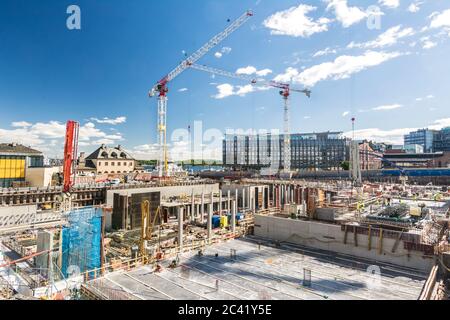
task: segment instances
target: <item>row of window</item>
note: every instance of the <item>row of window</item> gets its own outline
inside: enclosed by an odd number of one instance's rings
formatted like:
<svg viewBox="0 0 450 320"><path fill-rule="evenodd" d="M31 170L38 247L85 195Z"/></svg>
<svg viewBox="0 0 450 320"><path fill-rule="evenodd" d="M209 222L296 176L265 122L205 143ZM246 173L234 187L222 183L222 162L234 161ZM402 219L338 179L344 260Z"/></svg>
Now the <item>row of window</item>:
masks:
<svg viewBox="0 0 450 320"><path fill-rule="evenodd" d="M125 162L124 161L122 165L122 162L117 162L117 166L121 166L121 165L125 166L129 165L127 166L133 166L133 162L128 162L130 163ZM111 162L110 164L111 166L115 166L116 164L116 162ZM109 162L104 162L104 166L109 166ZM102 164L102 162L98 162L98 166L101 166Z"/></svg>

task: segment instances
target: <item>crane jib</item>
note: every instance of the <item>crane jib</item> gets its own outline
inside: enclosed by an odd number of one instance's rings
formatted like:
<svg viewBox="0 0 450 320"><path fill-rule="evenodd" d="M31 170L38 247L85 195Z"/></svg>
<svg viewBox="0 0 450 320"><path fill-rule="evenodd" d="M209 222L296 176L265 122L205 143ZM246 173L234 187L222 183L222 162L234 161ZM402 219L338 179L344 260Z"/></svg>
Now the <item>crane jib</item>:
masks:
<svg viewBox="0 0 450 320"><path fill-rule="evenodd" d="M248 11L241 15L238 19L232 23L223 31L215 36L199 49L189 57L182 62L173 70L165 77L158 82L153 88L154 91L158 91L158 86L166 87L167 83L171 81L175 78L182 73L201 58L213 48L219 44L240 27L249 19L254 15L252 11Z"/></svg>

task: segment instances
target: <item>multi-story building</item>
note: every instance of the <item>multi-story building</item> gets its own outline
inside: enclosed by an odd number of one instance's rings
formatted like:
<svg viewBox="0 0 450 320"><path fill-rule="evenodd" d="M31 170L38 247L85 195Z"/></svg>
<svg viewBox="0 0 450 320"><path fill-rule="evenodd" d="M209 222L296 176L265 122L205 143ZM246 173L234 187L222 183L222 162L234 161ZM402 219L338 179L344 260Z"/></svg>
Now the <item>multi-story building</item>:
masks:
<svg viewBox="0 0 450 320"><path fill-rule="evenodd" d="M118 147L111 148L105 145L101 145L100 147L87 157L81 152L78 162L77 172L80 173L109 174L124 174L134 172L136 165L136 160L126 151L119 145Z"/></svg>
<svg viewBox="0 0 450 320"><path fill-rule="evenodd" d="M43 154L39 151L33 149L16 143L11 143L9 144L0 144L0 187L7 188L17 186L21 183L25 183L27 170L30 168L42 167L44 159Z"/></svg>
<svg viewBox="0 0 450 320"><path fill-rule="evenodd" d="M280 170L284 168L284 135L276 135L266 134L264 135L226 135L223 144L223 162L225 166L243 169L252 169L271 168L276 170ZM342 164L348 157L347 139L343 136L342 132L326 132L322 133L292 134L290 138L291 144L291 170L339 170Z"/></svg>
<svg viewBox="0 0 450 320"><path fill-rule="evenodd" d="M446 127L438 132L435 136L433 147L435 152L445 152L450 151L450 127Z"/></svg>
<svg viewBox="0 0 450 320"><path fill-rule="evenodd" d="M404 146L406 147L410 145L421 145L424 149L423 153L430 153L434 152L433 146L435 139L439 132L439 131L436 130L422 129L417 131L411 132L408 134L404 136Z"/></svg>
<svg viewBox="0 0 450 320"><path fill-rule="evenodd" d="M376 151L372 148L370 143L366 141L363 142L359 144L361 170L378 170L382 168L382 162L383 154Z"/></svg>

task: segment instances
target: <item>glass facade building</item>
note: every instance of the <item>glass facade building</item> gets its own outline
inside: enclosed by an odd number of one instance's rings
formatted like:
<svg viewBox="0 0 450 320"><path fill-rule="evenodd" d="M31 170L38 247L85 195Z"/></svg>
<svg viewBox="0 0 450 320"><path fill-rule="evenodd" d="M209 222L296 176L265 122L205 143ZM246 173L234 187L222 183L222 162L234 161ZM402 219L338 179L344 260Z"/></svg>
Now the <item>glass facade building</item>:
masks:
<svg viewBox="0 0 450 320"><path fill-rule="evenodd" d="M406 148L406 146L415 145L421 145L423 148L425 153L431 153L435 151L433 147L433 142L434 144L435 137L438 133L439 132L435 130L424 129L412 132L404 136L404 144Z"/></svg>
<svg viewBox="0 0 450 320"><path fill-rule="evenodd" d="M447 127L443 129L435 136L434 145L434 151L437 152L450 152L450 127Z"/></svg>
<svg viewBox="0 0 450 320"><path fill-rule="evenodd" d="M339 170L341 165L348 157L347 139L344 138L342 132L327 132L323 133L292 134L290 138L291 144L291 170ZM283 159L284 151L284 135L227 135L223 143L223 162L225 166L244 169L251 169L270 168L280 170L284 168L284 163Z"/></svg>

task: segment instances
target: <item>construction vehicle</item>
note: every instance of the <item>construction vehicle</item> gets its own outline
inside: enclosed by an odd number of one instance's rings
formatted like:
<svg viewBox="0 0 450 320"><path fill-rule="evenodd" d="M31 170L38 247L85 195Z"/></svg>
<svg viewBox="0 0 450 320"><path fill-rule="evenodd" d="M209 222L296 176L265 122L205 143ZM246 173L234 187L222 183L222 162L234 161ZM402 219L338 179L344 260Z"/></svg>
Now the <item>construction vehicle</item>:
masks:
<svg viewBox="0 0 450 320"><path fill-rule="evenodd" d="M158 143L160 148L158 164L158 173L160 178L168 176L168 161L167 138L167 96L169 91L168 87L168 83L172 81L211 50L219 44L239 28L253 16L253 11L247 11L235 21L230 24L225 30L215 36L199 49L180 63L179 65L168 74L156 83L156 85L149 91L149 96L152 97L158 94Z"/></svg>
<svg viewBox="0 0 450 320"><path fill-rule="evenodd" d="M290 174L291 170L291 142L290 138L291 130L290 131L291 123L289 98L292 92L304 93L309 99L311 96L311 91L307 89L298 89L292 88L290 84L273 81L269 81L262 79L257 79L234 73L202 65L192 64L191 68L201 71L207 72L216 75L243 80L248 82L252 85L260 84L261 85L274 88L281 89L279 92L283 99L284 103L284 128L283 132L284 136L284 151L283 156L284 166L283 164L284 173Z"/></svg>

